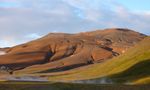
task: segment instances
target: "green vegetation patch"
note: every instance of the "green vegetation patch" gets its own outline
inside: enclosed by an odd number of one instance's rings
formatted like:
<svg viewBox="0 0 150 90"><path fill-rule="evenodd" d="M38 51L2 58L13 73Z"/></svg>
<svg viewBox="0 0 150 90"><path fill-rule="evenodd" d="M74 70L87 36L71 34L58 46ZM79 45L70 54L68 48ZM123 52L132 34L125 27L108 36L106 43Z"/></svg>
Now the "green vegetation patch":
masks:
<svg viewBox="0 0 150 90"><path fill-rule="evenodd" d="M65 83L45 83L45 84L33 82L28 82L30 84L27 84L27 82L24 84L23 83L25 82L20 82L20 84L17 82L18 83L14 82L12 83L14 84L8 82L4 82L0 84L0 90L149 90L150 86L148 85L137 85L139 86L135 85L134 86L128 85L106 85L90 84L81 84Z"/></svg>

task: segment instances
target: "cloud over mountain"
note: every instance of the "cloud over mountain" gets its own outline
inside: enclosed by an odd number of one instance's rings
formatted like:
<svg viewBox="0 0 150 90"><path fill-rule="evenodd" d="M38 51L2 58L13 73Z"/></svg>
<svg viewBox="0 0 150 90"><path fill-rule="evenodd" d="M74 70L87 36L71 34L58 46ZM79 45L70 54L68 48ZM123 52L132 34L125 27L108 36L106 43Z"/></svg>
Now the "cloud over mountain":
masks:
<svg viewBox="0 0 150 90"><path fill-rule="evenodd" d="M135 12L131 10L119 3L115 0L11 0L13 1L5 0L0 0L0 46L6 46L13 45L28 41L44 35L50 32L67 32L72 33L84 31L97 29L101 28L118 27L130 28L146 34L150 34L149 30L150 28L149 24L150 22L150 13L146 12Z"/></svg>

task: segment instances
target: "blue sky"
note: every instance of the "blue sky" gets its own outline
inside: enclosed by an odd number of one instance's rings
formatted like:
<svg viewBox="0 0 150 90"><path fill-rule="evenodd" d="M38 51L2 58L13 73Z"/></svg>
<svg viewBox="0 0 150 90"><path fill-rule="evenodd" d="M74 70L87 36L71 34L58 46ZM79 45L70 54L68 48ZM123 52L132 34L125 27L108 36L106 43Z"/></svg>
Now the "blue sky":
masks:
<svg viewBox="0 0 150 90"><path fill-rule="evenodd" d="M0 47L4 47L17 45L18 44L27 42L43 36L51 32L56 32L75 33L96 30L96 29L113 28L117 28L115 27L123 28L127 28L135 30L135 31L150 35L150 24L149 26L150 20L150 0L0 0Z"/></svg>
<svg viewBox="0 0 150 90"><path fill-rule="evenodd" d="M16 7L18 5L14 3L2 2L0 3L0 7Z"/></svg>
<svg viewBox="0 0 150 90"><path fill-rule="evenodd" d="M119 4L120 3L129 9L135 11L150 11L150 0L118 0Z"/></svg>

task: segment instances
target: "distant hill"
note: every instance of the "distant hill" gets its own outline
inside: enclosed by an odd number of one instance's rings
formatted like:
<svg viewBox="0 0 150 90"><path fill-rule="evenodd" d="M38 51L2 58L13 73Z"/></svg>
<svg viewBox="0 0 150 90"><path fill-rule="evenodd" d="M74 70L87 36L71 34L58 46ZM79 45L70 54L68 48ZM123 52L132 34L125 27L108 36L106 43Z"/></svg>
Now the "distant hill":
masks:
<svg viewBox="0 0 150 90"><path fill-rule="evenodd" d="M116 57L121 54L126 52L129 48L133 46L142 40L146 37L146 35L127 29L116 28L112 28L110 29L100 30L89 32L85 32L76 34L56 33L51 33L41 38L24 44L18 45L14 47L10 47L10 48L5 50L6 54L0 56L0 66L4 66L12 72L13 71L22 70L22 73L46 73L63 71L72 69L83 66L88 66L86 65L93 64L103 62L114 57Z"/></svg>

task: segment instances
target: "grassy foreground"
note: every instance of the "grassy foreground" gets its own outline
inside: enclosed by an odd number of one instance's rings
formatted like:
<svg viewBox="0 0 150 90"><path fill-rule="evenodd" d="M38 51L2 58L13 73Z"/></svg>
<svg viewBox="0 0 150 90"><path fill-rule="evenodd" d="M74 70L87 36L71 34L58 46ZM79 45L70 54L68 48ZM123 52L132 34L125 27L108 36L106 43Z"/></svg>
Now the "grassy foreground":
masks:
<svg viewBox="0 0 150 90"><path fill-rule="evenodd" d="M47 83L37 82L1 82L0 85L0 90L149 90L150 86L150 85L131 85L133 86L129 85L106 85L90 84L79 84L63 83L51 83L45 82Z"/></svg>

